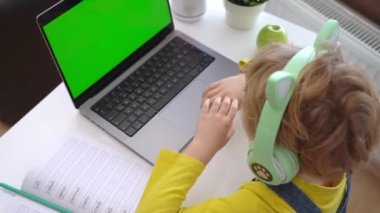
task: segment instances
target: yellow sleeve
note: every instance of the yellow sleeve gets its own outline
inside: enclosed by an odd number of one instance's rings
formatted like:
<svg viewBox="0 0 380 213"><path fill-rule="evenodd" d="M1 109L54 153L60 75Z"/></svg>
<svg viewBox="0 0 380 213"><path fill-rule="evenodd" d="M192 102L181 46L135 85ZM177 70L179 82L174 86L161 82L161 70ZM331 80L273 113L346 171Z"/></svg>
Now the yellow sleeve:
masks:
<svg viewBox="0 0 380 213"><path fill-rule="evenodd" d="M200 162L188 156L172 152L168 150L161 150L158 157L149 180L149 181L137 208L137 212L147 213L156 212L163 212L167 213L174 212L178 212L189 190L195 182L198 177L202 172L205 166Z"/></svg>
<svg viewBox="0 0 380 213"><path fill-rule="evenodd" d="M265 201L267 197L271 197L272 193L264 184L253 182L246 183L235 193L227 197L211 199L194 206L181 208L182 203L186 197L188 192L195 182L198 177L202 172L205 166L201 162L186 155L176 153L166 150L162 150L159 155L144 193L137 208L137 212L145 213L160 212L170 213L173 212L235 212L254 212L260 210L260 212L271 212L275 211L272 205ZM286 206L280 205L286 209ZM274 203L282 203L278 201Z"/></svg>

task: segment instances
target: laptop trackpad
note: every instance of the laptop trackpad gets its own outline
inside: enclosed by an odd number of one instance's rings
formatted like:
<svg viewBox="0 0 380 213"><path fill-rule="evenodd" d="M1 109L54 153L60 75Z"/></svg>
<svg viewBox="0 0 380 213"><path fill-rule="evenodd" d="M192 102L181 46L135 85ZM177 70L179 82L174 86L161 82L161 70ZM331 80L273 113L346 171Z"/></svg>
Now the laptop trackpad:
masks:
<svg viewBox="0 0 380 213"><path fill-rule="evenodd" d="M192 137L195 132L196 125L199 117L200 108L201 104L201 96L203 92L207 85L198 80L195 80L189 85L167 105L164 109L160 114L160 116L170 123L173 127L186 134L186 136Z"/></svg>

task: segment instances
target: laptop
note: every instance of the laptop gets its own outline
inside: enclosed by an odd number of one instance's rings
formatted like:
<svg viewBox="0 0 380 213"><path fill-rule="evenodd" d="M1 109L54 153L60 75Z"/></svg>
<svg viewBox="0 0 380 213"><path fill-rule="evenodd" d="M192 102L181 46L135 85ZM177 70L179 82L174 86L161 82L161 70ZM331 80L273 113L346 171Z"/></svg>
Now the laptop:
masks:
<svg viewBox="0 0 380 213"><path fill-rule="evenodd" d="M190 141L195 131L201 103L201 96L207 85L215 81L239 73L235 63L179 31L175 30L168 0L147 0L143 1L129 0L62 0L37 16L37 22L59 72L75 106L84 116L148 161L153 163L160 149L164 148L179 151Z"/></svg>

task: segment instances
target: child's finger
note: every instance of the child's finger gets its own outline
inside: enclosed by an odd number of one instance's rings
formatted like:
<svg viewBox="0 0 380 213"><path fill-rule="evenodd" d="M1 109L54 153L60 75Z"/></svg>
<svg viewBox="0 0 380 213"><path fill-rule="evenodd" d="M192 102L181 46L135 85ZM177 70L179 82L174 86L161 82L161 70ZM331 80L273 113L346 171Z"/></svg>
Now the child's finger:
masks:
<svg viewBox="0 0 380 213"><path fill-rule="evenodd" d="M209 93L202 97L202 100L206 100L206 98L209 98L211 101L211 103L214 98L215 100L215 97L218 93L219 92L215 89L209 92Z"/></svg>
<svg viewBox="0 0 380 213"><path fill-rule="evenodd" d="M216 97L212 103L211 106L210 112L215 113L219 111L221 103L221 97Z"/></svg>
<svg viewBox="0 0 380 213"><path fill-rule="evenodd" d="M210 92L214 90L218 87L219 83L217 82L213 82L215 83L210 84L205 90L202 95L202 98L205 98L210 97L211 92L210 94Z"/></svg>
<svg viewBox="0 0 380 213"><path fill-rule="evenodd" d="M215 88L215 89L208 91L206 95L205 93L202 97L202 99L210 98L211 99L215 97L219 92L219 89Z"/></svg>
<svg viewBox="0 0 380 213"><path fill-rule="evenodd" d="M210 105L211 101L210 99L207 99L203 102L201 110L203 114L204 113L208 113L210 109Z"/></svg>
<svg viewBox="0 0 380 213"><path fill-rule="evenodd" d="M215 100L215 96L219 93L219 90L216 86L215 88L207 89L206 89L202 95L202 103L203 103L205 99L209 98L211 101L212 103L214 98Z"/></svg>
<svg viewBox="0 0 380 213"><path fill-rule="evenodd" d="M228 140L231 138L234 133L236 128L236 124L233 122L230 129L229 130L227 136Z"/></svg>
<svg viewBox="0 0 380 213"><path fill-rule="evenodd" d="M219 111L224 115L227 115L229 109L231 104L231 99L229 97L225 97L223 100Z"/></svg>
<svg viewBox="0 0 380 213"><path fill-rule="evenodd" d="M235 117L238 110L238 104L239 104L237 99L233 99L232 103L229 108L227 115L230 119L233 119Z"/></svg>

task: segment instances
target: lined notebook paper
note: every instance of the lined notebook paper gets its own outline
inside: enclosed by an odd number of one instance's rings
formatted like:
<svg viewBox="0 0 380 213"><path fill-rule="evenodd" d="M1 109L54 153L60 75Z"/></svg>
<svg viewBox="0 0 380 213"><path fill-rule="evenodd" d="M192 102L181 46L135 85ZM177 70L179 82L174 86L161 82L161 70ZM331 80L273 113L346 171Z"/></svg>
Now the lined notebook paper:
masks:
<svg viewBox="0 0 380 213"><path fill-rule="evenodd" d="M91 141L82 137L68 135L64 138L61 146L56 148L45 157L30 170L23 182L22 189L23 190L69 209L75 212L104 212L108 213L119 212L127 213L134 212L150 175L151 171L151 167L141 165L130 159L105 147L102 147Z"/></svg>

